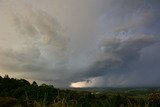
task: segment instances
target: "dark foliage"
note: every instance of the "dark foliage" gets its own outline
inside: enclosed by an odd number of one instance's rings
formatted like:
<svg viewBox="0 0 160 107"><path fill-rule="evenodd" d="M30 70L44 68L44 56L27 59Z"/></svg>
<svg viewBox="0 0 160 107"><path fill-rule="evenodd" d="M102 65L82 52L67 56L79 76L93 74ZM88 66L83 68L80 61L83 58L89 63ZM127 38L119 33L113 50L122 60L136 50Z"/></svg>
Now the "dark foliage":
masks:
<svg viewBox="0 0 160 107"><path fill-rule="evenodd" d="M142 90L136 91L138 90L133 90L127 91L121 90L115 91L117 90L100 91L97 94L97 91L92 91L90 90L86 91L66 90L62 90L55 88L51 85L41 84L43 85L38 85L34 80L32 84L30 84L27 80L23 79L17 79L11 78L10 79L8 75L6 75L3 77L0 76L0 107L16 107L13 105L20 105L20 107L160 107L160 92L152 89L147 91Z"/></svg>

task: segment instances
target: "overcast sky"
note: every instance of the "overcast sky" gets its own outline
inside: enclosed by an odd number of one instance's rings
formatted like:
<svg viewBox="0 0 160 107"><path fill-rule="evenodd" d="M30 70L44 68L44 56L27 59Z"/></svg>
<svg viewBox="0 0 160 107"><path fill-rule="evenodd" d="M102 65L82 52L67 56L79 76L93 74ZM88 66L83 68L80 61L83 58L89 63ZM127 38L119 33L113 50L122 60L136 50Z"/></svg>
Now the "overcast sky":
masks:
<svg viewBox="0 0 160 107"><path fill-rule="evenodd" d="M160 86L160 11L160 0L0 0L0 75L3 76L7 73L10 77L23 78L32 81L36 81L39 83L43 83L52 84L57 87L116 87L139 86Z"/></svg>

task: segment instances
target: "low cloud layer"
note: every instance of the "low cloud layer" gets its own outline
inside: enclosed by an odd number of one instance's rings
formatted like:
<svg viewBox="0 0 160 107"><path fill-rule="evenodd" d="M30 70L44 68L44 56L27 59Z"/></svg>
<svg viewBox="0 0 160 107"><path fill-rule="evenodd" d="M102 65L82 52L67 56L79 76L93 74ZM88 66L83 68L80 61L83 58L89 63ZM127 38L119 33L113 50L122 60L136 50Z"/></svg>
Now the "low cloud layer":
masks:
<svg viewBox="0 0 160 107"><path fill-rule="evenodd" d="M0 6L0 60L0 71L2 75L7 74L14 77L23 78L30 80L35 80L40 83L45 82L49 84L52 84L58 87L66 87L70 86L75 87L88 87L101 87L150 86L159 86L160 80L158 76L160 74L159 70L160 56L158 53L160 52L160 33L158 28L160 27L160 14L158 13L160 1L156 0L153 1L149 0L140 1L138 0L134 1L122 0L117 1L115 0L102 0L76 1L70 0L64 4L62 1L55 0L55 1L48 0L46 1L40 0L38 7L36 4L37 0L29 1L21 0L23 1L17 2L10 0L6 1L2 0ZM51 4L55 5L53 8ZM57 7L61 5L61 8Z"/></svg>

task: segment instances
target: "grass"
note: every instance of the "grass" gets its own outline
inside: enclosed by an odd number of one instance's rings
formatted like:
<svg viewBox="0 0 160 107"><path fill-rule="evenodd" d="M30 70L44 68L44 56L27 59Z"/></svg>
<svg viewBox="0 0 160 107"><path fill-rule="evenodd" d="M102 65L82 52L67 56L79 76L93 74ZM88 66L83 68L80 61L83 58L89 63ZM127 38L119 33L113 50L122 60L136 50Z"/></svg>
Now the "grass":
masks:
<svg viewBox="0 0 160 107"><path fill-rule="evenodd" d="M70 100L68 96L71 96L69 95L61 97L59 94L56 98L55 97L53 101L48 104L47 104L46 100L47 94L44 95L44 99L42 101L38 101L34 100L34 101L28 99L27 95L26 97L27 101L26 99L25 103L19 103L16 99L12 98L7 98L9 97L3 98L1 98L0 101L1 106L0 107L160 107L160 93L153 93L145 97L143 96L144 97L137 96L139 97L134 97L126 96L118 94L114 96L110 96L98 95L94 96L94 98L87 98L89 97L85 95L80 97L78 100L74 100L72 99ZM13 104L15 104L15 106L10 106ZM7 102L9 105L6 106Z"/></svg>

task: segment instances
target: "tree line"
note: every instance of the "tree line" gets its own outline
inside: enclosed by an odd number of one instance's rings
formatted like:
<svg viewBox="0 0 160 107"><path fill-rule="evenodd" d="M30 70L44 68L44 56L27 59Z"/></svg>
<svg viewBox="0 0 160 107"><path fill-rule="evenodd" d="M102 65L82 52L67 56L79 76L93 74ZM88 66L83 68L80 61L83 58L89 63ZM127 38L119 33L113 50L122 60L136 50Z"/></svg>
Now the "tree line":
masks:
<svg viewBox="0 0 160 107"><path fill-rule="evenodd" d="M0 107L160 107L160 93L158 90L157 92L153 91L148 91L150 92L145 94L142 90L143 96L135 95L133 93L129 93L127 94L124 92L119 93L115 92L104 92L98 93L98 94L91 91L78 91L65 89L65 90L60 89L56 88L52 85L48 85L44 84L39 85L34 81L31 83L24 79L20 79L10 78L7 74L3 77L0 76Z"/></svg>

